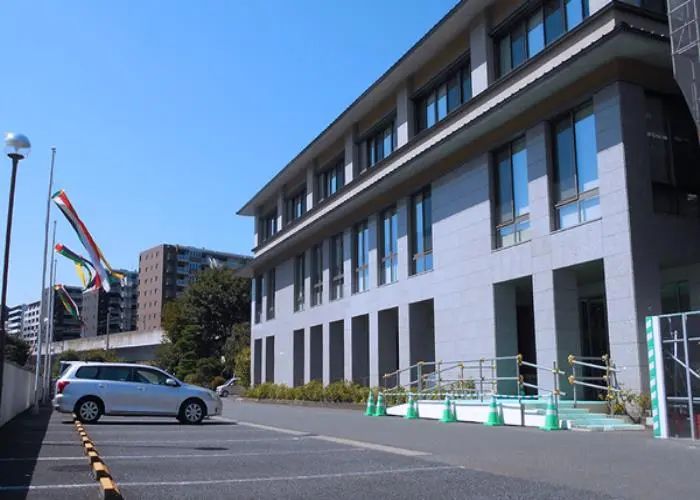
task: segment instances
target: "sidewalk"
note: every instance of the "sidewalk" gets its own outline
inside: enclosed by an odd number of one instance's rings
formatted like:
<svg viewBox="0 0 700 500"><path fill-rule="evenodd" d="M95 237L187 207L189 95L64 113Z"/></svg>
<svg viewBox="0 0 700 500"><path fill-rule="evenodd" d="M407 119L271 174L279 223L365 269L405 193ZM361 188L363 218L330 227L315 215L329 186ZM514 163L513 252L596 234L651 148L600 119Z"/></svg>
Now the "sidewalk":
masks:
<svg viewBox="0 0 700 500"><path fill-rule="evenodd" d="M79 437L69 416L55 413L49 406L41 407L39 415L34 415L31 410L18 416L0 428L0 499L68 499L75 500L90 499L94 500L100 493L99 487L91 476L89 464L83 452Z"/></svg>

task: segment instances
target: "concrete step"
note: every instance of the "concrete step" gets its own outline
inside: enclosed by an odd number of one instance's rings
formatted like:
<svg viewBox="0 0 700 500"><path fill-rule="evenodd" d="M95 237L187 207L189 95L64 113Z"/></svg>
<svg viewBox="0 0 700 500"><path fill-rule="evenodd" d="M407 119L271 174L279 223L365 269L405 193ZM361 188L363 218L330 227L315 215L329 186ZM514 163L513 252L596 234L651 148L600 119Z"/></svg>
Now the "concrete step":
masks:
<svg viewBox="0 0 700 500"><path fill-rule="evenodd" d="M644 426L636 424L626 423L614 423L602 424L581 423L573 421L574 422L568 422L568 426L571 430L576 431L603 432L601 431L642 431L646 429Z"/></svg>

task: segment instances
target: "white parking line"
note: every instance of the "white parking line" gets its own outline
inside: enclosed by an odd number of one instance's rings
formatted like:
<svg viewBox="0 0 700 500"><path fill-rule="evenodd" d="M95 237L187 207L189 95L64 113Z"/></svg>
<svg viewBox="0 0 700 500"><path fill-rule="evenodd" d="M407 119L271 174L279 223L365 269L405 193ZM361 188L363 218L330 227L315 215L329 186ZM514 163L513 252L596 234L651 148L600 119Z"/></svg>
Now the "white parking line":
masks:
<svg viewBox="0 0 700 500"><path fill-rule="evenodd" d="M200 439L198 438L187 440L104 440L97 438L93 440L96 446L111 445L126 447L137 444L155 444L159 445L180 444L206 444L229 443L250 443L259 442L282 441L293 441L308 438L305 436L297 436L293 437L280 437L262 438L240 439Z"/></svg>
<svg viewBox="0 0 700 500"><path fill-rule="evenodd" d="M99 488L97 483L91 483L62 484L40 485L28 485L6 486L0 486L0 492L21 492L41 490L67 489L91 488L96 490Z"/></svg>
<svg viewBox="0 0 700 500"><path fill-rule="evenodd" d="M321 440L329 442L378 451L404 456L409 456L413 457L430 455L430 453L378 444L341 438L332 436L320 435L309 436L307 432L303 432L295 430L246 422L238 421L240 425L281 433L299 436L305 436L312 439ZM220 419L227 420L225 417L219 417Z"/></svg>
<svg viewBox="0 0 700 500"><path fill-rule="evenodd" d="M358 472L348 472L308 475L304 475L273 477L260 477L231 479L209 480L175 481L170 482L166 481L132 482L119 482L120 488L131 487L174 486L191 486L221 484L236 484L304 480L327 479L358 477L385 475L394 475L412 473L445 471L450 470L463 470L465 467L455 466L428 466L424 467L400 468L394 469L378 470Z"/></svg>
<svg viewBox="0 0 700 500"><path fill-rule="evenodd" d="M360 448L349 450L346 448L328 448L319 450L291 450L277 451L255 452L229 453L189 454L139 455L101 455L102 459L111 461L120 460L186 459L193 458L218 458L227 457L232 458L239 457L290 455L320 454L355 451L367 451ZM59 457L19 457L1 458L0 462L42 461L84 461L86 457Z"/></svg>

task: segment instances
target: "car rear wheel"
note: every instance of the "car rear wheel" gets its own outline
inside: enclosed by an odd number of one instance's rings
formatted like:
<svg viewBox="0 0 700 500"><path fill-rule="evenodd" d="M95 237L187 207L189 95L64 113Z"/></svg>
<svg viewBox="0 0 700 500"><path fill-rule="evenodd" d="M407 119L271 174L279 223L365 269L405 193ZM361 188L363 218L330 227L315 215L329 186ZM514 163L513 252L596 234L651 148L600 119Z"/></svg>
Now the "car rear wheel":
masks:
<svg viewBox="0 0 700 500"><path fill-rule="evenodd" d="M186 424L195 425L201 423L205 415L205 406L199 401L192 399L184 402L181 408L179 418L180 422Z"/></svg>
<svg viewBox="0 0 700 500"><path fill-rule="evenodd" d="M88 424L97 422L102 414L102 409L99 401L93 398L80 400L76 406L76 410L75 412L80 422Z"/></svg>
<svg viewBox="0 0 700 500"><path fill-rule="evenodd" d="M228 397L229 395L228 391L226 390L222 390L220 395L222 396L220 397Z"/></svg>

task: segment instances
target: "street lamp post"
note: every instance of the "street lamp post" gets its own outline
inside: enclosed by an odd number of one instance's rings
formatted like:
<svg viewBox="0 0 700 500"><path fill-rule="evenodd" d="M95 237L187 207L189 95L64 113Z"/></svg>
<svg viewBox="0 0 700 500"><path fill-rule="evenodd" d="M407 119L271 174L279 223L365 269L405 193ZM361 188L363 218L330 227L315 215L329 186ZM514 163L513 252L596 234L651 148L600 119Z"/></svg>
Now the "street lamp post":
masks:
<svg viewBox="0 0 700 500"><path fill-rule="evenodd" d="M25 159L28 155L31 148L31 144L28 138L22 134L5 133L5 152L12 161L12 168L9 191L9 196L5 242L4 253L2 285L0 295L0 405L1 407L4 367L5 343L7 312L7 293L10 249L15 189L17 171L20 160ZM41 356L40 351L36 355Z"/></svg>

